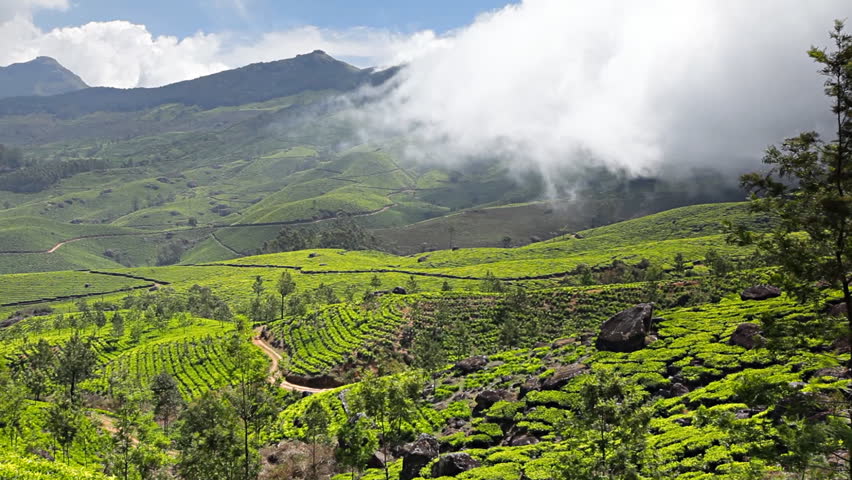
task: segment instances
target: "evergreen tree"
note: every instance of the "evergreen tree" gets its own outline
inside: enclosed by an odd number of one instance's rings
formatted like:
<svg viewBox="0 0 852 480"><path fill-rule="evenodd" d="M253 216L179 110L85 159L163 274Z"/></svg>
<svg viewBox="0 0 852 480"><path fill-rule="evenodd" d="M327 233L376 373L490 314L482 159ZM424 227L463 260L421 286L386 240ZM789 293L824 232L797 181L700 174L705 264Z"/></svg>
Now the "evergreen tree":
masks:
<svg viewBox="0 0 852 480"><path fill-rule="evenodd" d="M370 428L368 419L356 414L338 429L337 438L338 445L335 451L335 458L339 464L350 468L352 473L352 480L356 479L356 473L364 467L378 447L378 439Z"/></svg>
<svg viewBox="0 0 852 480"><path fill-rule="evenodd" d="M281 302L280 317L283 318L285 305L285 297L286 297L296 291L296 285L292 278L290 272L285 270L280 276L276 285L277 292L279 293Z"/></svg>
<svg viewBox="0 0 852 480"><path fill-rule="evenodd" d="M120 313L121 312L115 312L111 319L112 326L111 335L114 338L119 339L124 336L124 319Z"/></svg>
<svg viewBox="0 0 852 480"><path fill-rule="evenodd" d="M317 450L319 445L328 443L328 432L330 421L329 416L321 401L315 400L308 405L304 416L305 432L304 438L311 448L311 458L312 480L319 480L317 456Z"/></svg>
<svg viewBox="0 0 852 480"><path fill-rule="evenodd" d="M176 445L180 453L177 464L177 472L184 480L208 480L213 479L234 480L245 479L244 474L242 441L240 434L239 419L232 405L218 393L208 392L182 412L180 427Z"/></svg>
<svg viewBox="0 0 852 480"><path fill-rule="evenodd" d="M179 391L177 382L173 376L166 372L162 372L154 377L151 383L150 389L153 395L153 400L154 418L161 423L162 427L167 431L171 422L178 414L184 403Z"/></svg>
<svg viewBox="0 0 852 480"><path fill-rule="evenodd" d="M83 340L75 333L62 348L61 352L58 359L58 365L55 371L58 383L67 386L68 399L75 399L76 390L79 383L91 377L93 373L97 358L89 342Z"/></svg>

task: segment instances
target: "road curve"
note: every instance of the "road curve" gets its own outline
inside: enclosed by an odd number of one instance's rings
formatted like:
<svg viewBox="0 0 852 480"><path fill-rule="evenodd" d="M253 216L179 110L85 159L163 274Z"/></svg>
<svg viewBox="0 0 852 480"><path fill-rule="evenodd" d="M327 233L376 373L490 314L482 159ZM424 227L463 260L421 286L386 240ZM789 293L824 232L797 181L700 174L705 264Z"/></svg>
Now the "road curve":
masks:
<svg viewBox="0 0 852 480"><path fill-rule="evenodd" d="M293 391L313 393L318 393L330 390L330 389L314 388L291 383L284 379L279 380L280 374L278 367L279 363L283 358L275 349L259 336L252 337L252 343L263 351L271 360L268 382L280 384L281 388Z"/></svg>

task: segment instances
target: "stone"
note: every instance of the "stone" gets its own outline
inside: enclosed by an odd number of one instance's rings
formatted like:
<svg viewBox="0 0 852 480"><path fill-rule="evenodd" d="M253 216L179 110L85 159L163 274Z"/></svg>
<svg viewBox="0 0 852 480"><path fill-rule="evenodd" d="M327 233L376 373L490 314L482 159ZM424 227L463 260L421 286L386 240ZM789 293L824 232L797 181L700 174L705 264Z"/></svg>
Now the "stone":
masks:
<svg viewBox="0 0 852 480"><path fill-rule="evenodd" d="M455 364L455 368L459 370L462 374L469 374L481 370L486 366L488 362L487 357L480 355L467 358L460 361Z"/></svg>
<svg viewBox="0 0 852 480"><path fill-rule="evenodd" d="M732 345L737 345L747 349L751 349L762 344L764 339L760 335L760 326L753 323L741 323L736 329L728 342Z"/></svg>
<svg viewBox="0 0 852 480"><path fill-rule="evenodd" d="M831 306L829 309L829 315L834 316L846 316L847 312L847 305L844 301Z"/></svg>
<svg viewBox="0 0 852 480"><path fill-rule="evenodd" d="M467 453L460 452L456 453L452 453L442 456L432 467L432 477L454 476L480 466L479 462L474 459Z"/></svg>
<svg viewBox="0 0 852 480"><path fill-rule="evenodd" d="M514 447L531 445L539 443L540 441L539 439L529 434L523 434L512 438L510 442L509 441L510 446Z"/></svg>
<svg viewBox="0 0 852 480"><path fill-rule="evenodd" d="M670 386L669 391L669 395L672 397L676 397L685 395L689 393L690 389L681 383L675 382Z"/></svg>
<svg viewBox="0 0 852 480"><path fill-rule="evenodd" d="M650 330L653 313L653 305L645 303L636 305L613 316L602 324L600 333L597 338L596 347L600 350L620 352L632 352L645 347L645 338Z"/></svg>
<svg viewBox="0 0 852 480"><path fill-rule="evenodd" d="M769 285L759 285L747 288L740 294L741 300L745 301L748 300L754 300L759 301L780 296L781 292L780 288Z"/></svg>
<svg viewBox="0 0 852 480"><path fill-rule="evenodd" d="M421 434L415 441L405 445L402 450L402 469L399 478L402 480L412 480L413 478L420 477L420 470L428 464L433 459L439 455L440 451L440 445L436 438L427 434Z"/></svg>
<svg viewBox="0 0 852 480"><path fill-rule="evenodd" d="M422 263L427 261L429 258L429 256L427 255L425 256L419 257L417 260L418 263Z"/></svg>
<svg viewBox="0 0 852 480"><path fill-rule="evenodd" d="M383 469L387 463L387 459L384 454L384 453L380 451L375 451L369 459L367 463L367 467L370 468Z"/></svg>
<svg viewBox="0 0 852 480"><path fill-rule="evenodd" d="M572 337L568 337L570 338L563 338L555 340L552 344L551 347L555 349L555 348L559 348L567 345L571 345L577 343L576 339Z"/></svg>
<svg viewBox="0 0 852 480"><path fill-rule="evenodd" d="M391 293L396 294L403 295L407 294L407 293L406 289L400 286L397 286L392 289Z"/></svg>
<svg viewBox="0 0 852 480"><path fill-rule="evenodd" d="M318 254L314 252L313 252L308 255L308 258L314 258L318 257Z"/></svg>
<svg viewBox="0 0 852 480"><path fill-rule="evenodd" d="M506 390L486 390L476 395L475 400L476 404L473 412L481 412L488 409L499 401L506 401L512 399L514 395L510 392Z"/></svg>
<svg viewBox="0 0 852 480"><path fill-rule="evenodd" d="M537 376L533 376L528 378L520 387L519 398L523 398L526 394L532 391L536 391L541 390L541 380Z"/></svg>
<svg viewBox="0 0 852 480"><path fill-rule="evenodd" d="M568 384L569 381L578 375L584 373L588 370L586 366L580 363L577 363L566 366L562 366L556 367L554 374L543 380L541 388L545 390L556 390L561 388Z"/></svg>

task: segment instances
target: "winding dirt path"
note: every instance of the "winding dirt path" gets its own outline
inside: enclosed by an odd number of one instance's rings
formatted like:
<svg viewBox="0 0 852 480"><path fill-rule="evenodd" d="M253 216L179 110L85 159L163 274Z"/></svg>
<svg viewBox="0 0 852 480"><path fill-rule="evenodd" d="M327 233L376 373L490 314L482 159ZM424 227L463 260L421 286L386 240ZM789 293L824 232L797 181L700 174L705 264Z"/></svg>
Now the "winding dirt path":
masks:
<svg viewBox="0 0 852 480"><path fill-rule="evenodd" d="M252 340L253 344L261 349L272 361L269 371L269 376L268 381L271 383L280 383L281 388L288 390L301 392L318 393L326 391L331 389L313 388L294 384L282 378L279 381L280 373L278 367L279 363L283 358L275 349L259 336L255 336ZM258 335L260 330L255 330Z"/></svg>

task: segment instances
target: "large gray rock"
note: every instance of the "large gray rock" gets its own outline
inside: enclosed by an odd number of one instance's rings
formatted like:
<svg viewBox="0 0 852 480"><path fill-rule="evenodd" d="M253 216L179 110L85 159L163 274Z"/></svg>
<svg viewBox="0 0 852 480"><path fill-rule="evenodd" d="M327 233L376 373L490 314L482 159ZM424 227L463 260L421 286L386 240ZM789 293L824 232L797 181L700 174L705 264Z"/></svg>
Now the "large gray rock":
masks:
<svg viewBox="0 0 852 480"><path fill-rule="evenodd" d="M514 394L506 390L486 390L476 395L475 400L476 404L473 412L481 412L489 408L499 401L506 401L514 399Z"/></svg>
<svg viewBox="0 0 852 480"><path fill-rule="evenodd" d="M769 285L759 285L747 288L740 295L742 301L751 300L764 300L780 296L781 292L780 288Z"/></svg>
<svg viewBox="0 0 852 480"><path fill-rule="evenodd" d="M743 323L739 325L731 336L729 343L732 345L737 345L747 349L751 349L761 345L763 342L763 338L760 334L761 329L757 324L751 323Z"/></svg>
<svg viewBox="0 0 852 480"><path fill-rule="evenodd" d="M578 375L584 373L588 370L586 366L580 363L576 363L565 366L560 366L556 368L554 374L545 379L542 383L541 388L544 390L553 390L560 389L569 383L569 381Z"/></svg>
<svg viewBox="0 0 852 480"><path fill-rule="evenodd" d="M439 459L436 463L432 465L432 477L455 476L461 473L480 466L479 462L474 459L467 453L460 452L458 453L452 453L445 455Z"/></svg>
<svg viewBox="0 0 852 480"><path fill-rule="evenodd" d="M402 455L403 461L400 476L400 480L410 480L420 476L420 471L424 467L433 459L439 455L440 451L440 445L436 438L427 434L421 434L415 441L405 445L402 450Z"/></svg>
<svg viewBox="0 0 852 480"><path fill-rule="evenodd" d="M459 370L462 374L468 374L482 369L486 366L488 362L487 357L481 355L479 356L475 356L464 359L456 363L455 368Z"/></svg>
<svg viewBox="0 0 852 480"><path fill-rule="evenodd" d="M615 315L603 323L595 346L600 350L623 352L630 352L638 350L645 346L645 338L650 329L653 316L653 304L639 304Z"/></svg>

